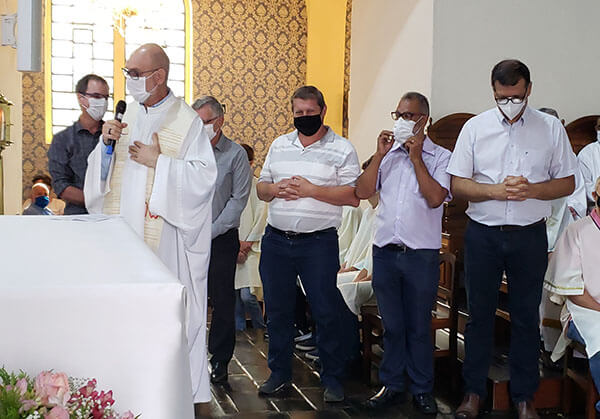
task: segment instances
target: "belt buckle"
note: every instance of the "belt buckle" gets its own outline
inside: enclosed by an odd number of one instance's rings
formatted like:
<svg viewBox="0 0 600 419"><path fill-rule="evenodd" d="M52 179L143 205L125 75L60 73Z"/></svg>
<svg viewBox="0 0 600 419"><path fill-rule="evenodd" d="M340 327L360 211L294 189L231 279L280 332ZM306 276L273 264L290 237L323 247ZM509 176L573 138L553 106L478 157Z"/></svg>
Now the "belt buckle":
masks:
<svg viewBox="0 0 600 419"><path fill-rule="evenodd" d="M290 231L284 231L286 238L294 238L300 235L302 233Z"/></svg>

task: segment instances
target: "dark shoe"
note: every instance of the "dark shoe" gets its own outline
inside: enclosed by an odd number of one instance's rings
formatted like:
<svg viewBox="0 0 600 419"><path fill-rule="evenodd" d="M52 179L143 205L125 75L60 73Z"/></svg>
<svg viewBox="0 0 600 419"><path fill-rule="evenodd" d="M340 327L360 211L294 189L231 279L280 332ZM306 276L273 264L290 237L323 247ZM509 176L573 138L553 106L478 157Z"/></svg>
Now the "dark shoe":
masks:
<svg viewBox="0 0 600 419"><path fill-rule="evenodd" d="M216 361L212 366L210 378L211 383L216 384L221 384L227 382L228 378L228 370L227 372L228 363L219 361Z"/></svg>
<svg viewBox="0 0 600 419"><path fill-rule="evenodd" d="M456 411L455 416L456 419L475 419L479 414L481 407L481 401L479 395L472 393L467 393L464 398L463 401Z"/></svg>
<svg viewBox="0 0 600 419"><path fill-rule="evenodd" d="M333 385L326 386L323 397L325 403L331 403L342 402L344 399L344 392L343 388L341 384L331 384Z"/></svg>
<svg viewBox="0 0 600 419"><path fill-rule="evenodd" d="M385 386L383 386L376 394L369 399L363 404L365 408L372 409L380 409L396 405L401 404L405 401L405 393L400 391L396 391L392 390Z"/></svg>
<svg viewBox="0 0 600 419"><path fill-rule="evenodd" d="M437 405L435 400L431 393L424 393L420 394L413 395L413 404L421 413L429 415L432 414L437 414Z"/></svg>
<svg viewBox="0 0 600 419"><path fill-rule="evenodd" d="M535 409L530 401L522 401L517 404L518 419L539 419L539 417Z"/></svg>
<svg viewBox="0 0 600 419"><path fill-rule="evenodd" d="M291 382L288 380L279 380L275 378L272 375L259 387L258 391L259 395L272 395L286 391L291 388Z"/></svg>

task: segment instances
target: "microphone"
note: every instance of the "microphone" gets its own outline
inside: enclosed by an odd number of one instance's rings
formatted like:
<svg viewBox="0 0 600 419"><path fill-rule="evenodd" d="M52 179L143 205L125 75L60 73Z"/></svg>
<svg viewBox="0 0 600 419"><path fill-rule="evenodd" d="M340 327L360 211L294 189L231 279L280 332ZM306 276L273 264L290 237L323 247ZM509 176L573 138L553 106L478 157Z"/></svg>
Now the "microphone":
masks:
<svg viewBox="0 0 600 419"><path fill-rule="evenodd" d="M127 106L125 101L121 100L117 103L115 110L115 120L121 122ZM116 140L110 140L110 142L107 150L107 154L112 155L116 144Z"/></svg>

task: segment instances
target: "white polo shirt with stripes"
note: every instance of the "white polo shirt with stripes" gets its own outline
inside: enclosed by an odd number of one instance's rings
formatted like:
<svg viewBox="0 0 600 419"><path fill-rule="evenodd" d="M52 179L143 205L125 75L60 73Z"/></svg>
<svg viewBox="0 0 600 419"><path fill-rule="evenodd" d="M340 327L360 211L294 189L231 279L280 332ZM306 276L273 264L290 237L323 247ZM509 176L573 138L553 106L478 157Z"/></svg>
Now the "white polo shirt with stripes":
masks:
<svg viewBox="0 0 600 419"><path fill-rule="evenodd" d="M259 182L275 183L293 176L300 176L305 178L313 184L321 186L338 186L347 185L354 186L356 180L360 174L360 168L357 154L352 144L346 139L336 134L331 128L327 127L327 133L317 142L305 148L300 141L296 130L290 133L278 137L271 145L263 166ZM342 206L333 205L308 197L290 201L279 198L275 198L270 202L268 210L268 224L280 230L307 233L322 230L333 227L337 229L341 223L342 213Z"/></svg>

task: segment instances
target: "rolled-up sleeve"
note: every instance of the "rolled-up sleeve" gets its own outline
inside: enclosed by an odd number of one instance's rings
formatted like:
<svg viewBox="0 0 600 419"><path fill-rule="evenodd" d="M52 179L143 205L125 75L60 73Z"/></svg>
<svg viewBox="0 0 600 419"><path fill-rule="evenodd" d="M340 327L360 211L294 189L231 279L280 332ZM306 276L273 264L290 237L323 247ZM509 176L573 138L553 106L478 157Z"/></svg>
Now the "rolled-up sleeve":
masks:
<svg viewBox="0 0 600 419"><path fill-rule="evenodd" d="M69 165L69 159L67 147L68 138L66 132L62 132L54 136L54 137L48 151L48 169L52 179L52 186L56 194L60 197L64 190L69 186L73 186L74 173Z"/></svg>
<svg viewBox="0 0 600 419"><path fill-rule="evenodd" d="M433 173L431 174L433 179L441 186L448 191L446 201L450 201L452 198L451 192L450 194L451 177L447 170L452 153L448 152L444 148L440 157L437 161Z"/></svg>
<svg viewBox="0 0 600 419"><path fill-rule="evenodd" d="M473 148L474 134L468 120L467 122L463 127L456 142L454 150L451 155L446 172L451 175L466 178L473 178L474 167Z"/></svg>
<svg viewBox="0 0 600 419"><path fill-rule="evenodd" d="M554 128L556 134L552 137L556 138L556 143L552 155L549 173L552 179L568 177L575 174L577 166L577 159L573 151L567 135L566 131L560 122L556 122Z"/></svg>

